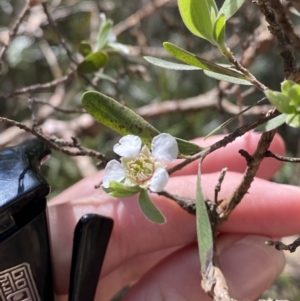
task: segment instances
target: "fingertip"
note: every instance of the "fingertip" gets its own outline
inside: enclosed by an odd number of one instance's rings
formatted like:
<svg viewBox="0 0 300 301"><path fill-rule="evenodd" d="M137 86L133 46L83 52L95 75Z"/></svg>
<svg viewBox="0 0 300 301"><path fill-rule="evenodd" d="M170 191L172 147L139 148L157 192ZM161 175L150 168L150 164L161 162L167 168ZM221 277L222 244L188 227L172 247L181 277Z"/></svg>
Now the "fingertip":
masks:
<svg viewBox="0 0 300 301"><path fill-rule="evenodd" d="M246 134L240 137L236 138L233 142L228 144L224 147L218 149L210 154L205 158L201 167L202 173L207 173L220 172L221 168L226 168L231 171L242 173L245 171L246 165L246 160L239 154L239 150L244 149L250 154L254 153L257 147L261 135L253 132L247 132ZM266 179L270 179L280 168L283 163L272 158L265 158L262 162L256 175L258 177ZM285 155L285 145L283 140L280 135L276 134L269 149L274 153L281 155ZM204 138L198 138L191 141L202 147L207 147L221 140L226 136L222 135L215 135L204 140ZM195 161L182 170L178 171L173 175L183 175L196 174L198 169L198 161Z"/></svg>
<svg viewBox="0 0 300 301"><path fill-rule="evenodd" d="M283 252L279 252L273 247L267 246L264 242L270 238L262 236L254 235L249 235L237 240L236 242L231 245L232 241L232 235L225 235L219 242L223 248L219 258L220 266L225 276L230 293L230 296L238 300L253 300L272 284L276 277L283 271L285 264L285 258ZM227 238L229 241L229 247L225 247Z"/></svg>

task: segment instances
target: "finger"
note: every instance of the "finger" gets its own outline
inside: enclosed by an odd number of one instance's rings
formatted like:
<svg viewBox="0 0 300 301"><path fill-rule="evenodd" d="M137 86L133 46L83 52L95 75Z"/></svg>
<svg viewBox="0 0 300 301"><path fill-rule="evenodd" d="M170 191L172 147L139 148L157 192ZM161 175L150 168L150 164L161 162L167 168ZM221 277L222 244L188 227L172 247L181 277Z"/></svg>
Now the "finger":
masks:
<svg viewBox="0 0 300 301"><path fill-rule="evenodd" d="M244 136L237 138L234 142L229 144L224 148L222 148L212 153L205 158L202 168L202 173L220 172L222 168L227 167L229 171L244 172L246 165L246 160L237 152L241 149L246 149L249 153L253 153L257 146L260 135L254 134L251 132L247 132ZM100 172L90 177L83 179L73 186L66 190L53 200L53 203L59 204L65 202L70 199L76 199L94 194L94 186L101 182L103 175L103 171ZM274 175L276 171L278 171L282 164L277 160L270 158L266 158L262 162L257 174L258 177L268 179ZM283 139L278 135L276 135L272 142L270 149L273 152L284 156L285 150ZM173 174L173 176L178 175L184 175L197 174L198 160L190 164L183 169ZM224 137L223 135L217 135L211 137L206 140L199 138L193 141L201 146L206 147L218 141Z"/></svg>
<svg viewBox="0 0 300 301"><path fill-rule="evenodd" d="M114 218L114 227L108 248L102 272L103 277L131 259L141 255L157 251L182 245L187 241L195 241L195 232L194 227L183 228L182 226L176 225L175 215L181 216L181 222L192 225L196 222L193 216L183 211L177 204L170 202L163 202L159 208L165 213L168 222L162 225L158 225L150 222L144 217L139 208L138 203L136 198L126 199L121 200L117 199L113 200L103 192L99 191L101 196L87 200L70 202L57 206L49 206L49 219L54 267L55 281L57 292L64 295L68 290L69 276L73 238L73 232L76 224L80 217L87 213L97 213ZM168 235L173 233L173 231L177 232L178 237L175 242L169 239L165 240Z"/></svg>
<svg viewBox="0 0 300 301"><path fill-rule="evenodd" d="M208 155L203 162L202 169L202 173L206 173L219 172L222 168L227 167L229 171L244 172L246 165L246 160L238 153L241 148L252 154L256 150L258 142L261 136L252 132L249 132L238 138L232 143L228 144L225 148L223 147ZM281 167L283 163L271 158L265 158L262 162L256 175L258 177L268 179L272 177ZM274 153L284 155L285 153L285 149L284 142L280 136L276 135L273 140L269 149ZM195 139L193 142L203 147L206 147L211 145L225 137L223 134L210 137L206 140L202 138ZM197 174L198 161L194 161L182 170L173 174L178 175Z"/></svg>
<svg viewBox="0 0 300 301"><path fill-rule="evenodd" d="M292 235L299 232L300 222L299 218L300 206L299 198L300 194L300 188L295 186L287 185L283 185L258 178L255 178L248 192L244 197L240 204L235 208L227 222L223 224L220 230L224 232L239 233L254 233L267 236L276 237L282 237ZM195 199L195 189L197 180L195 176L185 176L178 179L170 179L166 189L176 195L184 196L191 199ZM218 199L224 198L230 195L242 180L242 174L231 172L226 174L225 178L222 184ZM214 200L214 190L219 174L215 173L202 175L202 188L205 199ZM154 195L153 200L158 198Z"/></svg>
<svg viewBox="0 0 300 301"><path fill-rule="evenodd" d="M179 248L170 248L168 249L159 251L135 257L123 263L118 267L100 279L96 293L97 298L94 300L112 300L115 295L123 288L136 282L147 272L157 264L163 259L171 254Z"/></svg>
<svg viewBox="0 0 300 301"><path fill-rule="evenodd" d="M264 291L273 282L276 277L283 269L285 262L284 255L273 248L263 244L267 237L256 236L236 237L227 235L222 237L223 250L219 251L220 266L225 276L231 297L238 300L252 300ZM123 300L128 301L138 300L140 301L152 299L157 301L170 300L182 301L189 300L212 300L200 287L200 278L199 274L200 268L198 251L196 246L191 246L180 250L164 260L142 278L129 292ZM225 249L223 245L227 245Z"/></svg>
<svg viewBox="0 0 300 301"><path fill-rule="evenodd" d="M113 199L101 190L96 190L93 195L85 198L68 202L59 206L53 206L49 208L49 219L51 230L56 285L59 292L66 293L68 282L73 234L76 223L83 214L91 212L113 217L115 224L103 269L103 276L107 275L127 261L137 256L168 248L177 247L196 241L195 222L195 217L187 213L171 200L153 194L152 199L167 218L167 223L160 225L154 224L145 219L139 208L137 198L123 199ZM299 198L300 189L287 187L260 179L256 179L247 195L230 217L229 221L221 227L221 231L225 232L254 233L279 237L297 233L300 226L300 222L297 216L300 209ZM195 196L196 176L185 176L170 179L167 189L175 194L191 198ZM233 190L241 179L241 175L236 173L228 173L222 186L221 195L226 195ZM214 193L213 189L218 177L218 173L204 175L202 179L204 194L211 199Z"/></svg>

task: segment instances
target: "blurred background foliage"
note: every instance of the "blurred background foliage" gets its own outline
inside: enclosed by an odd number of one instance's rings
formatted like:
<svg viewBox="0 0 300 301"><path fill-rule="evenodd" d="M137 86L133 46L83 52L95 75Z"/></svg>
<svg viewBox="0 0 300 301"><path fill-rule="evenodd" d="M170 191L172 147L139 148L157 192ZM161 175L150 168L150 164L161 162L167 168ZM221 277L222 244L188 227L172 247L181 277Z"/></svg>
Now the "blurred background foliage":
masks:
<svg viewBox="0 0 300 301"><path fill-rule="evenodd" d="M236 109L252 104L263 97L262 92L248 87L237 87L219 82L205 76L202 71L174 71L162 69L151 65L143 59L143 55L168 58L168 53L161 48L164 41L169 41L202 57L215 62L225 62L218 51L206 41L193 36L185 27L180 17L175 0L155 0L107 0L97 1L55 0L47 2L47 7L65 44L77 62L84 60L78 51L81 41L89 41L90 45L95 45L100 23L99 13L103 13L115 23L114 31L118 42L128 46L128 53L109 52L109 62L98 73L81 76L76 74L69 79L48 88L42 88L38 85L49 83L71 73L75 67L54 28L49 22L40 1L31 0L31 6L2 59L0 79L0 115L30 125L35 121L45 134L71 141L71 136L76 136L83 146L96 150L112 157L112 145L120 138L117 134L92 120L88 115L81 112L81 97L84 91L96 89L118 100L138 112L159 130L186 139L190 139L208 134L213 129L232 116L232 112L222 105L224 98ZM228 44L238 58L246 63L251 72L262 82L272 89L279 90L284 77L282 60L278 46L268 31L263 18L255 4L247 0L242 8L229 21L227 32ZM96 160L86 157L71 157L55 151L44 167L44 172L53 189L53 196L82 178L95 172ZM18 17L26 1L18 1L0 0L0 44L6 45L8 32ZM15 144L29 137L25 132L1 122L0 127L0 147ZM281 126L280 132L286 143L288 156L300 156L299 131L287 126ZM274 178L277 182L299 184L300 171L297 165L285 164L281 172ZM223 133L227 133L256 118L260 112L259 108L255 114L249 114L231 124ZM213 103L200 104L200 96L216 88L217 94ZM16 93L17 90L37 84L38 88L26 93ZM290 17L295 25L299 25L299 15L291 13ZM188 108L179 106L190 97L193 105ZM63 112L61 110L80 110L76 112ZM164 103L173 110L165 110ZM295 300L299 300L299 292ZM216 4L224 2L220 0Z"/></svg>

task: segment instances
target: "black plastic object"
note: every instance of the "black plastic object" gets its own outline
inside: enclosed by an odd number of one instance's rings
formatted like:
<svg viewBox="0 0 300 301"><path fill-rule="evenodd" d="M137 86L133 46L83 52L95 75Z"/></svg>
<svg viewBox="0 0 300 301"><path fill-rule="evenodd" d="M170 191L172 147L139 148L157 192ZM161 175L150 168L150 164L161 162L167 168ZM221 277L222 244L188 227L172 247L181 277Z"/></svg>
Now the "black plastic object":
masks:
<svg viewBox="0 0 300 301"><path fill-rule="evenodd" d="M54 300L52 281L51 262L46 210L46 195L50 192L50 187L40 174L40 164L50 153L50 149L41 141L33 139L15 147L7 148L0 151L0 301L17 300L29 300L34 301L38 300L49 301Z"/></svg>
<svg viewBox="0 0 300 301"><path fill-rule="evenodd" d="M69 295L69 301L93 301L95 294L101 269L110 237L113 227L113 220L107 217L94 214L85 214L79 221L75 229L74 236L72 262Z"/></svg>
<svg viewBox="0 0 300 301"><path fill-rule="evenodd" d="M50 187L40 173L40 166L43 161L50 153L50 149L40 140L34 139L14 147L7 148L0 151L0 301L54 301L50 247L46 205L46 195L50 192ZM94 214L87 214L82 217L75 228L69 299L71 301L93 301L103 261L114 223L112 219Z"/></svg>

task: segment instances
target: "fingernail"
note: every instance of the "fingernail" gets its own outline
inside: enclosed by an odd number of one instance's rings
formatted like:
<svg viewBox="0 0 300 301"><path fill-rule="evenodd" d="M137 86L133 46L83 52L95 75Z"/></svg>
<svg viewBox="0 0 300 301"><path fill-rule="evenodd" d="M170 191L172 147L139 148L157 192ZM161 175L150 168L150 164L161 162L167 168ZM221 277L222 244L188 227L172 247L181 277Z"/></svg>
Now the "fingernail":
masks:
<svg viewBox="0 0 300 301"><path fill-rule="evenodd" d="M267 287L271 285L274 280L282 271L285 264L285 260L283 252L278 251L273 247L265 245L265 241L270 239L262 236L249 235L235 242L232 246L221 251L219 259L221 268L225 276L231 297L238 300L252 300L262 293Z"/></svg>

